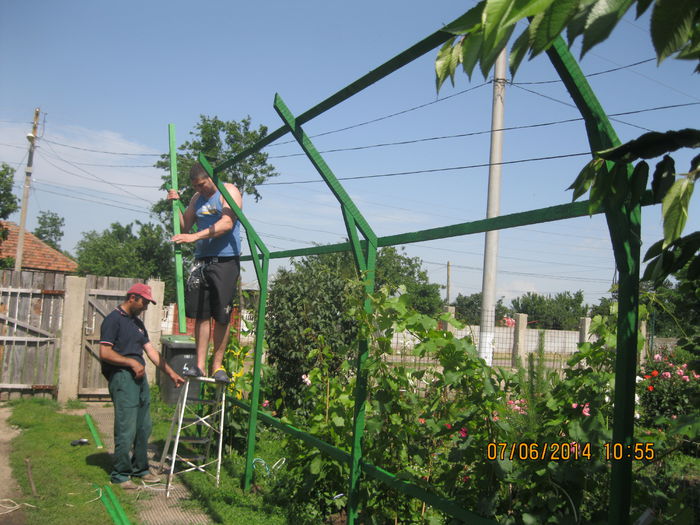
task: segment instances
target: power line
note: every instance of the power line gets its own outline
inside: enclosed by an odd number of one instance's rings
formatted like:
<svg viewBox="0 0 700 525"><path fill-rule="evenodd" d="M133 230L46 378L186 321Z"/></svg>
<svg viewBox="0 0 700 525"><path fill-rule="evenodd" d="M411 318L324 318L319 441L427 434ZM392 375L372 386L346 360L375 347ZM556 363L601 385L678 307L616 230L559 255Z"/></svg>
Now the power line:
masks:
<svg viewBox="0 0 700 525"><path fill-rule="evenodd" d="M125 202L119 200L109 199L104 197L104 195L112 195L120 197L121 195L116 194L108 192L99 191L99 197L93 193L82 191L75 186L69 185L65 185L55 184L39 180L34 181L39 184L53 187L63 189L86 196L99 198L104 200L110 202L123 205L131 205L131 203Z"/></svg>
<svg viewBox="0 0 700 525"><path fill-rule="evenodd" d="M1 146L11 147L21 149L26 149L26 146L15 145L11 144L4 143L0 143L0 147Z"/></svg>
<svg viewBox="0 0 700 525"><path fill-rule="evenodd" d="M114 155L125 156L152 156L159 157L162 155L158 153L150 153L152 154L144 153L118 152L109 151L86 148L74 146L43 138L42 141L59 146L65 147L73 149L91 152Z"/></svg>
<svg viewBox="0 0 700 525"><path fill-rule="evenodd" d="M400 176L415 174L429 173L460 170L487 167L493 164L506 165L557 159L581 156L590 156L591 152L583 152L581 153L575 153L541 157L515 160L511 161L505 161L498 163L485 163L469 165L449 167L407 171L368 175L343 177L338 177L337 180L353 180ZM311 183L322 183L324 179L315 179L311 180L282 182L268 182L259 184L259 186L306 184Z"/></svg>
<svg viewBox="0 0 700 525"><path fill-rule="evenodd" d="M39 191L56 195L77 200L88 202L96 203L105 206L109 207L122 209L139 213L149 214L149 212L146 212L141 209L132 208L110 204L105 203L104 200L96 200L83 198L72 195L68 195L63 193L55 192L50 190L42 189L37 188L36 191ZM15 184L14 188L20 189L20 187Z"/></svg>
<svg viewBox="0 0 700 525"><path fill-rule="evenodd" d="M610 69L583 75L588 78L592 77L617 71L629 68L646 63L651 62L657 60L654 58L650 58L644 60ZM560 83L563 81L560 79L555 79L551 80L543 81L521 82L511 82L510 85L534 85L545 84Z"/></svg>

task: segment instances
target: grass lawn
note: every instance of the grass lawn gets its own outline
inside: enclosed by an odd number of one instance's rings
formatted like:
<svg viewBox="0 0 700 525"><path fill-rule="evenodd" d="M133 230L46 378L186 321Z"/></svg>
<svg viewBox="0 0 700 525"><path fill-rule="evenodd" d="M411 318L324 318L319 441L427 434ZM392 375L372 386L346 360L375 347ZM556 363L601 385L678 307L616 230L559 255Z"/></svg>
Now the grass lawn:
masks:
<svg viewBox="0 0 700 525"><path fill-rule="evenodd" d="M24 507L28 525L74 525L79 522L93 525L111 524L112 521L99 498L100 494L93 484L103 486L108 483L110 466L109 452L102 449L96 449L84 417L59 412L59 403L45 399L24 399L8 402L13 411L8 423L20 427L23 432L13 440L10 461L13 474L24 494L21 502L31 504L36 508ZM130 520L136 523L134 505L115 491ZM25 458L30 458L32 476L36 489L37 497L32 495ZM88 438L91 444L83 446L71 446L71 442L80 438Z"/></svg>

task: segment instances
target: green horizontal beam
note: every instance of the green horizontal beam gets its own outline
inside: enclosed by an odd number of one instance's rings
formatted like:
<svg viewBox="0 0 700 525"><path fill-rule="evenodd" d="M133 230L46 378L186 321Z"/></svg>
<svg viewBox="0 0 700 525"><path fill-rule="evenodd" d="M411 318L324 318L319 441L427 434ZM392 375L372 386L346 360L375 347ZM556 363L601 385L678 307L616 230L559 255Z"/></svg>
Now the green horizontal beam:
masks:
<svg viewBox="0 0 700 525"><path fill-rule="evenodd" d="M443 498L416 485L404 480L398 479L396 475L366 462L361 461L362 471L368 476L412 497L422 500L433 507L453 517L463 520L467 523L475 525L497 525L496 521L485 518L463 508L454 502ZM350 453L337 448L320 439L297 428L284 423L280 420L264 412L258 412L258 417L264 422L318 449L337 460L350 464L351 460ZM234 398L229 401L243 410L250 411L250 405Z"/></svg>
<svg viewBox="0 0 700 525"><path fill-rule="evenodd" d="M439 30L397 55L319 103L297 117L297 124L302 125L349 98L409 63L434 49L448 40L455 35ZM214 173L218 173L230 167L285 135L289 130L286 125L279 128L236 155L214 168Z"/></svg>
<svg viewBox="0 0 700 525"><path fill-rule="evenodd" d="M486 232L487 231L504 229L585 216L589 215L588 200L522 212L469 222L378 238L377 243L378 247L392 246ZM346 242L298 249L270 252L270 259L278 259L347 251L351 249L350 243ZM642 206L657 204L653 199L651 191L646 191L642 201ZM240 261L251 261L251 256L243 256ZM604 210L595 210L592 214L599 214Z"/></svg>

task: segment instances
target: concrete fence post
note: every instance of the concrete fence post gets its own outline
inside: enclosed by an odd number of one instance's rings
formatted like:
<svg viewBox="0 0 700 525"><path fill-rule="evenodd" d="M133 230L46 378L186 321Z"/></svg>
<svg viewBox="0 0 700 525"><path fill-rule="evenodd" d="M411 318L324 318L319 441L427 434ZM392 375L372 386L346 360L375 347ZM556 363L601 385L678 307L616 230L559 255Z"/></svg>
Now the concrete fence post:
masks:
<svg viewBox="0 0 700 525"><path fill-rule="evenodd" d="M164 286L164 282L156 279L150 279L145 283L152 288L153 297L156 302L156 305L151 305L146 311L144 317L144 324L148 333L150 341L157 351L161 352L161 341L163 310ZM146 368L146 373L148 378L149 384L156 384L156 369L152 362L145 356Z"/></svg>
<svg viewBox="0 0 700 525"><path fill-rule="evenodd" d="M581 317L579 327L579 344L585 343L590 341L589 336L591 321L591 317Z"/></svg>
<svg viewBox="0 0 700 525"><path fill-rule="evenodd" d="M80 375L80 369L81 355L83 351L82 346L84 315L87 279L83 277L68 276L66 280L60 343L60 358L57 400L61 403L77 398Z"/></svg>
<svg viewBox="0 0 700 525"><path fill-rule="evenodd" d="M512 367L516 367L527 362L527 344L526 333L528 321L528 314L515 314L515 323L513 343L512 354Z"/></svg>
<svg viewBox="0 0 700 525"><path fill-rule="evenodd" d="M643 338L644 344L640 352L639 359L639 366L643 365L646 361L649 353L653 353L653 349L650 351L648 343L647 324L645 320L641 320L639 326L640 336Z"/></svg>

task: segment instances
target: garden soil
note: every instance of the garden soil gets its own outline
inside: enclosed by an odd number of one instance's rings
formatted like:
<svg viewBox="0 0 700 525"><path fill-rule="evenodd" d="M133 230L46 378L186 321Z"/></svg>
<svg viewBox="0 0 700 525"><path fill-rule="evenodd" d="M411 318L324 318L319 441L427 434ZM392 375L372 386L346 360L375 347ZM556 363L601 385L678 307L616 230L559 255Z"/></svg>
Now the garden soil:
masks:
<svg viewBox="0 0 700 525"><path fill-rule="evenodd" d="M0 408L0 481L0 505L0 522L4 525L25 525L26 521L21 505L22 499L21 491L12 476L9 460L10 451L11 447L10 443L13 438L19 434L19 430L12 427L7 421L11 413L11 409L2 405ZM20 506L15 510L9 510L15 508L15 504Z"/></svg>

